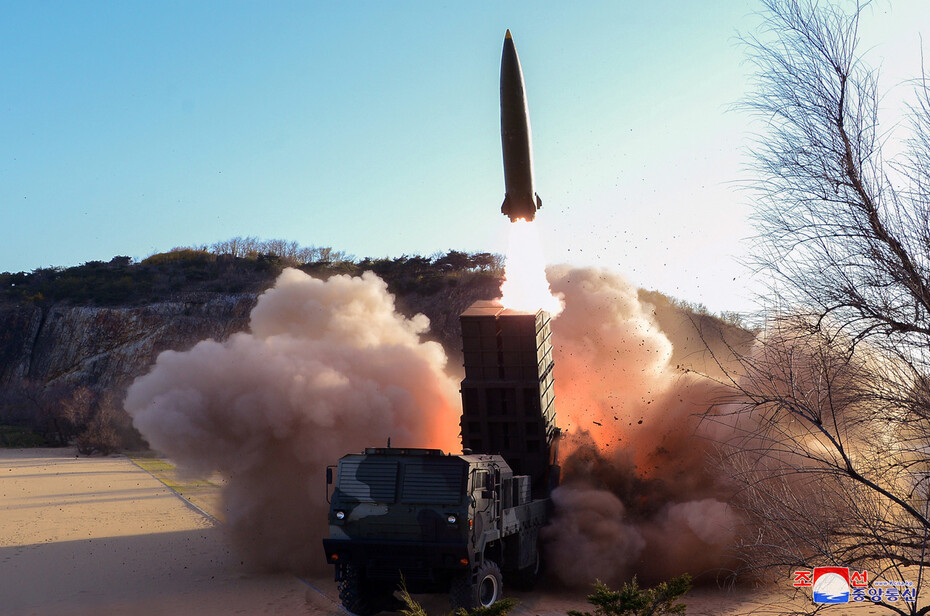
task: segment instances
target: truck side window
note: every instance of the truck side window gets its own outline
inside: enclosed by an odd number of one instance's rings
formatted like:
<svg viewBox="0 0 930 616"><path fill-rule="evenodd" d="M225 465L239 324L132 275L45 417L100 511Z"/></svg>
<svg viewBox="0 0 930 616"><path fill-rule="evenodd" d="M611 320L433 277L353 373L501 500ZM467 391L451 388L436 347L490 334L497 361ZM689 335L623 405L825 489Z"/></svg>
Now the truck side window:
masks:
<svg viewBox="0 0 930 616"><path fill-rule="evenodd" d="M485 470L475 471L475 477L473 489L479 492L482 499L484 496L483 492L489 489L490 474Z"/></svg>

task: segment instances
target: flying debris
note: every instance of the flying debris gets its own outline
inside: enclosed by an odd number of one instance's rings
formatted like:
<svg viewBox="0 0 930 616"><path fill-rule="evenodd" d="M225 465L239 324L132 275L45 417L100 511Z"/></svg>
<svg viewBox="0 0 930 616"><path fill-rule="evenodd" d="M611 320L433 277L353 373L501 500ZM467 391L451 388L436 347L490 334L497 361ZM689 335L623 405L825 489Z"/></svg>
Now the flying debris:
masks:
<svg viewBox="0 0 930 616"><path fill-rule="evenodd" d="M535 192L533 174L533 163L530 124L522 70L509 28L506 33L502 53L500 83L501 131L505 187L505 198L500 210L514 222L519 219L530 221L534 220L536 212L542 205L541 200Z"/></svg>

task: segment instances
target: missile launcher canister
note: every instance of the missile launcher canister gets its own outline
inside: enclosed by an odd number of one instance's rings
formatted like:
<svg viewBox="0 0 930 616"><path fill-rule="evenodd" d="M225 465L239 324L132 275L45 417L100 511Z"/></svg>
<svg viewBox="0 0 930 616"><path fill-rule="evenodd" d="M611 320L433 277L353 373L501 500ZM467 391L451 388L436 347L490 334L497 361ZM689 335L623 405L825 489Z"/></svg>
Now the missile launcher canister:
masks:
<svg viewBox="0 0 930 616"><path fill-rule="evenodd" d="M463 447L472 451L501 455L516 473L530 475L535 497L544 497L558 484L557 445L560 432L556 424L553 383L553 361L549 313L541 310L531 313L505 309L497 301L477 301L460 315L465 371L465 378L461 384L463 408L461 427Z"/></svg>

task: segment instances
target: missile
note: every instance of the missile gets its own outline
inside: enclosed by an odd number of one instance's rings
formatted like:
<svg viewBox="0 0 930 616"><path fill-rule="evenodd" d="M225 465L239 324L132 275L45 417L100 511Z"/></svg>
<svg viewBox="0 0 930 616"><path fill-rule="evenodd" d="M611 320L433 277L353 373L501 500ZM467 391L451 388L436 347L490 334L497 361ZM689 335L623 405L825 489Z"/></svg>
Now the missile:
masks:
<svg viewBox="0 0 930 616"><path fill-rule="evenodd" d="M505 36L502 53L500 81L501 133L505 187L505 198L500 210L513 222L519 219L534 221L536 210L542 207L541 199L535 192L533 174L533 162L530 124L522 69L509 28Z"/></svg>

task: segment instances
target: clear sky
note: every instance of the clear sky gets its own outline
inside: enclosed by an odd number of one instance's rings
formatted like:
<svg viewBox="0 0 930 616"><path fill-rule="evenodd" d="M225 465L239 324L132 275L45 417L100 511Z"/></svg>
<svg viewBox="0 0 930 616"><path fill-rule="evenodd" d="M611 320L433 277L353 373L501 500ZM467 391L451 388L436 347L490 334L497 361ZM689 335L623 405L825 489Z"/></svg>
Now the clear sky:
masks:
<svg viewBox="0 0 930 616"><path fill-rule="evenodd" d="M607 266L641 285L719 310L751 308L748 278L738 262L747 252L749 195L738 189L748 136L746 118L728 109L747 91L745 56L735 35L756 25L757 0L552 2L210 2L206 1L0 2L0 271L23 271L128 255L138 259L181 245L208 244L242 234L333 247L361 258L452 250L504 252L508 220L499 211L504 192L499 130L499 67L504 32L510 27L523 65L533 130L537 188L545 206L537 216L548 262ZM920 30L930 34L930 11L923 0L879 1L863 24L864 36L878 58L905 78L919 71Z"/></svg>

